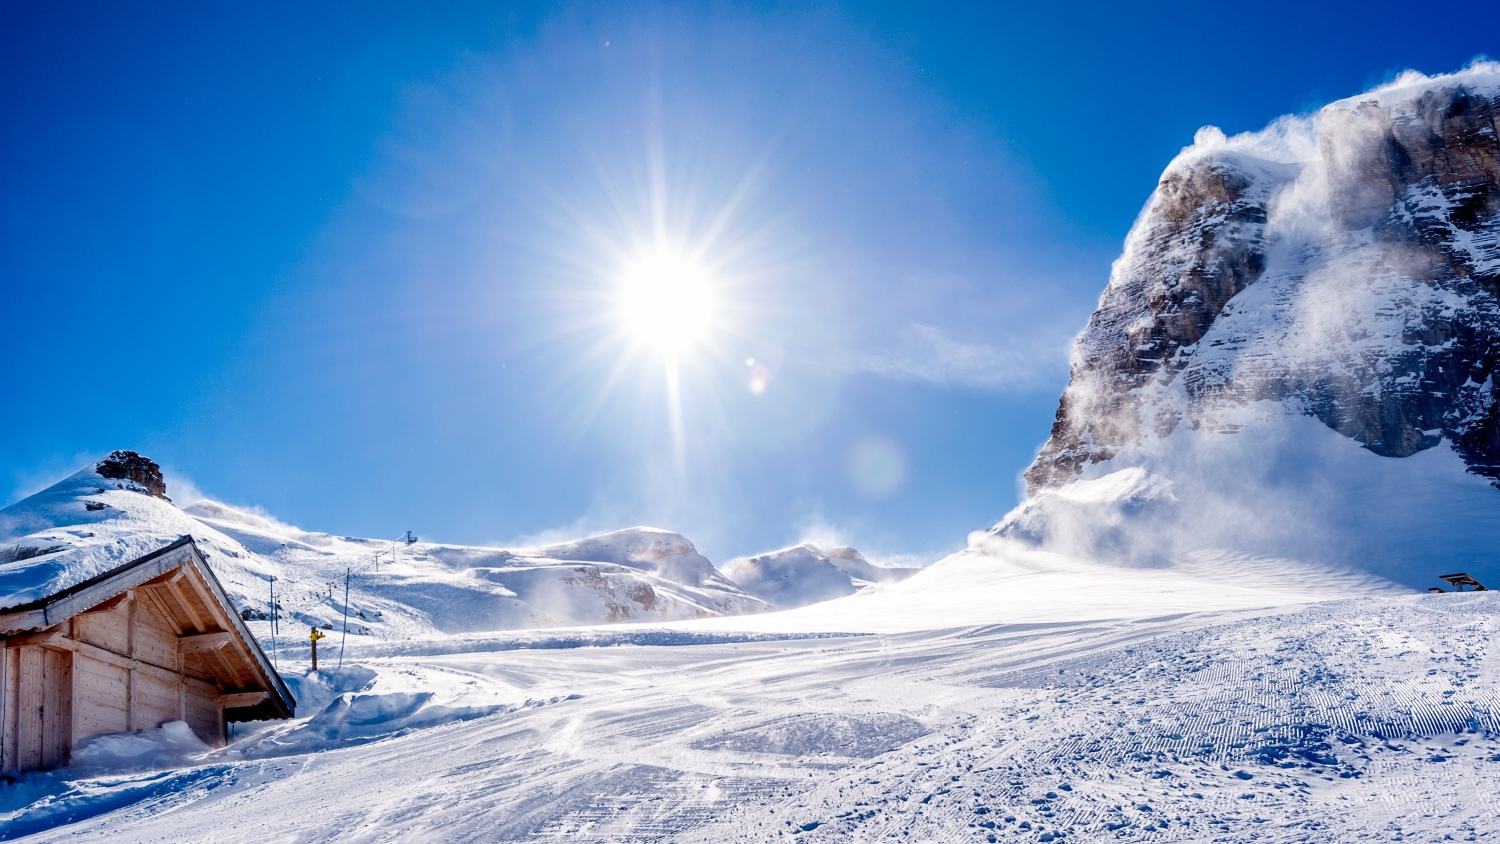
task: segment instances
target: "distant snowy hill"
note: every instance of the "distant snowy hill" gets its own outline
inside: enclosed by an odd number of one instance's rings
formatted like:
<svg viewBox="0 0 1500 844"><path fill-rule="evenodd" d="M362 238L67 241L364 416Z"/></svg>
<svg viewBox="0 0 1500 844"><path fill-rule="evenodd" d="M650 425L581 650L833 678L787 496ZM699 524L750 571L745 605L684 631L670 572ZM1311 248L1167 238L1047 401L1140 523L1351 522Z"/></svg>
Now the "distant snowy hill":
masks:
<svg viewBox="0 0 1500 844"><path fill-rule="evenodd" d="M354 570L349 590L350 632L382 638L630 621L667 621L760 611L768 606L727 579L682 536L653 528L634 528L551 547L514 550L363 539L310 532L216 502L201 501L180 509L168 500L156 465L130 452L118 453L0 512L0 606L17 605L80 581L190 534L198 540L215 572L263 638L270 632L265 618L273 576L284 636L305 637L307 626L342 626L344 572ZM105 476L121 461L134 465L137 478Z"/></svg>
<svg viewBox="0 0 1500 844"><path fill-rule="evenodd" d="M1158 567L1213 550L1282 559L1289 577L1318 582L1313 564L1357 568L1416 589L1440 585L1436 575L1464 569L1500 586L1500 463L1500 299L1500 64L1481 63L1457 74L1429 78L1414 73L1305 117L1284 117L1262 131L1229 138L1209 126L1170 164L1124 245L1098 309L1075 345L1071 383L1062 397L1051 437L1026 473L1031 498L974 544L1001 549L1007 541L1101 561Z"/></svg>
<svg viewBox="0 0 1500 844"><path fill-rule="evenodd" d="M724 573L749 593L778 609L791 609L851 595L870 585L897 582L916 573L920 569L877 566L869 562L856 549L845 547L823 549L809 542L793 547L755 556L737 558L725 564Z"/></svg>

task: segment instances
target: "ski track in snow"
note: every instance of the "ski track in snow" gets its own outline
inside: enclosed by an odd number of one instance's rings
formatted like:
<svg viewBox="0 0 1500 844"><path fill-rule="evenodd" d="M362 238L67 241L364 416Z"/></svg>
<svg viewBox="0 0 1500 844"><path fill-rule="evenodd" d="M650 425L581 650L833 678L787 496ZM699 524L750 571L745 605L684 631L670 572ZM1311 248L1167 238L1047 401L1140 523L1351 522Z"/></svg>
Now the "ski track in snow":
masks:
<svg viewBox="0 0 1500 844"><path fill-rule="evenodd" d="M0 790L4 836L36 841L213 841L268 836L275 841L766 841L1239 841L1478 840L1500 834L1500 697L1500 650L1491 647L1500 596L1492 594L1354 598L1291 608L1125 620L1013 625L886 635L528 649L360 659L370 696L434 687L461 718L380 734L378 723L357 741L277 757L262 733L176 771L92 776L75 770L31 776ZM306 720L266 730L306 730Z"/></svg>

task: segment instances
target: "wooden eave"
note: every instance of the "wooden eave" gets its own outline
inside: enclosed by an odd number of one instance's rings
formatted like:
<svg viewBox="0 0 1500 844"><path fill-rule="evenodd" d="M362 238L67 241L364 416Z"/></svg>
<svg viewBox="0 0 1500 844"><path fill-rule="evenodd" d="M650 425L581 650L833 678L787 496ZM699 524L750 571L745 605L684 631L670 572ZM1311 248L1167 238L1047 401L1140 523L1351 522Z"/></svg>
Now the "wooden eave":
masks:
<svg viewBox="0 0 1500 844"><path fill-rule="evenodd" d="M133 588L157 603L176 627L185 652L201 662L203 672L217 677L230 693L225 696L240 706L257 706L264 717L293 717L296 701L246 626L191 536L183 536L165 547L42 599L0 611L0 636L15 638L30 633L28 638L61 635L58 631L39 633L81 613L106 606ZM225 652L232 650L247 658L235 659ZM259 684L260 690L246 688Z"/></svg>

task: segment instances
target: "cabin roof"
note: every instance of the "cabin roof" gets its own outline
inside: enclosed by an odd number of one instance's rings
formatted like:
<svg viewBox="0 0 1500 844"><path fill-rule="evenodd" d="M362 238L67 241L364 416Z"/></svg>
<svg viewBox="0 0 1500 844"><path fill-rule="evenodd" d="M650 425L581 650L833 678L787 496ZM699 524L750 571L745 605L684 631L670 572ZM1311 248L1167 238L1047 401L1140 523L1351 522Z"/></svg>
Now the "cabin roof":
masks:
<svg viewBox="0 0 1500 844"><path fill-rule="evenodd" d="M0 636L49 627L179 568L190 567L201 576L213 601L217 603L228 631L241 640L272 698L273 708L281 717L290 717L295 710L295 699L241 618L191 536L185 535L160 548L35 600L0 610Z"/></svg>

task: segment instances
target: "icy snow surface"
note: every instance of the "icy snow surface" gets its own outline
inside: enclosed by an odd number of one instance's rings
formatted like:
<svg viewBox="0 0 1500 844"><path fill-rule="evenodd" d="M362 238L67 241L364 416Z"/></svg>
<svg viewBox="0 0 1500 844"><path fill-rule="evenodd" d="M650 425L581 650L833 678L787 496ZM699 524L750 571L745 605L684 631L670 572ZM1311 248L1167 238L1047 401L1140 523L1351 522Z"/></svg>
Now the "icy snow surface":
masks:
<svg viewBox="0 0 1500 844"><path fill-rule="evenodd" d="M323 708L310 719L265 728L182 769L99 775L64 769L0 788L0 825L26 840L223 840L227 835L297 841L492 840L658 841L991 840L1310 841L1487 836L1500 830L1496 627L1500 605L1492 594L1352 598L1282 610L980 627L965 630L676 646L557 647L446 654L436 639L425 656L370 658L327 681Z"/></svg>

